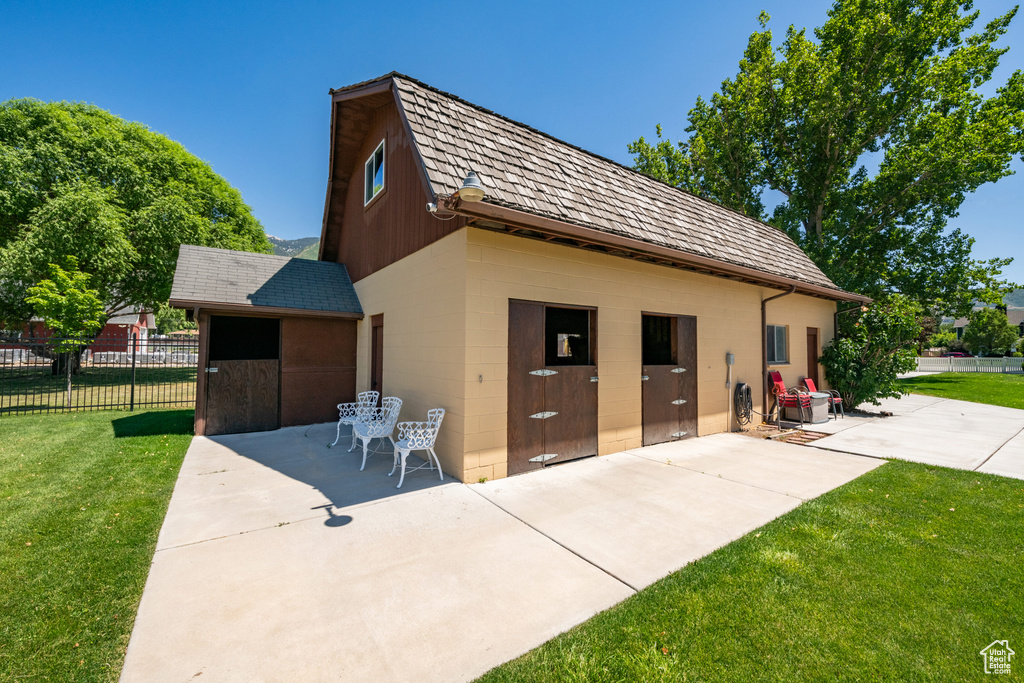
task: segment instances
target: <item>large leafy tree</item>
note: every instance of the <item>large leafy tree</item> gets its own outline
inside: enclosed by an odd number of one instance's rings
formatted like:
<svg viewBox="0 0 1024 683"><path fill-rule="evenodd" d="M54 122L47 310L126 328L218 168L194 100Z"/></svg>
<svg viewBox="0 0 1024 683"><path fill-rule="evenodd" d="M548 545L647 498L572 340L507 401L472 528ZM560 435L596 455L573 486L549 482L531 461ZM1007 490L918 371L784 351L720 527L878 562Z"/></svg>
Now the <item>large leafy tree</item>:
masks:
<svg viewBox="0 0 1024 683"><path fill-rule="evenodd" d="M947 0L838 0L813 36L791 26L777 48L763 12L760 30L752 34L735 78L727 79L709 101L700 97L688 114L688 139L675 143L661 135L652 143L642 137L628 146L638 170L771 223L786 231L838 286L877 297L898 291L932 310L964 315L975 298L996 302L1007 289L999 275L1009 258L979 262L971 258L972 238L946 226L969 192L1011 174L1012 159L1024 152L1024 75L1018 70L988 98L981 93L1006 49L996 45L1016 13L1016 8L973 33L978 16L970 3ZM770 214L765 205L769 198L782 198Z"/></svg>
<svg viewBox="0 0 1024 683"><path fill-rule="evenodd" d="M990 353L1001 354L1008 352L1018 341L1017 329L1009 321L1005 311L997 308L982 308L972 313L968 324L964 332L963 342L965 347L977 355L982 355Z"/></svg>
<svg viewBox="0 0 1024 683"><path fill-rule="evenodd" d="M27 298L28 288L48 277L50 263L65 263L71 255L105 304L104 318L125 306L144 306L152 310L168 299L179 245L185 243L267 253L272 251L261 226L237 190L179 144L137 123L128 122L94 106L75 103L48 103L24 98L0 103L0 318L10 330L33 314L33 305Z"/></svg>

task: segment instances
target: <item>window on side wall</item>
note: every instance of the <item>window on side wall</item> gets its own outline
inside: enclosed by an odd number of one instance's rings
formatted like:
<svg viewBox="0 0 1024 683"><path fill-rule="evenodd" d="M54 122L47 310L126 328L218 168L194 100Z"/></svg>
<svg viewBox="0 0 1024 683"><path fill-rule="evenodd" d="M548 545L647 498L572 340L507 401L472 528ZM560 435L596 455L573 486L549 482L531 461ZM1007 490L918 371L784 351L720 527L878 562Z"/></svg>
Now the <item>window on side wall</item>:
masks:
<svg viewBox="0 0 1024 683"><path fill-rule="evenodd" d="M788 353L787 327L779 325L767 325L766 333L767 359L769 364L784 364L789 362Z"/></svg>
<svg viewBox="0 0 1024 683"><path fill-rule="evenodd" d="M382 140L373 153L365 163L364 206L368 204L384 189L385 175L384 163L385 155L385 142Z"/></svg>

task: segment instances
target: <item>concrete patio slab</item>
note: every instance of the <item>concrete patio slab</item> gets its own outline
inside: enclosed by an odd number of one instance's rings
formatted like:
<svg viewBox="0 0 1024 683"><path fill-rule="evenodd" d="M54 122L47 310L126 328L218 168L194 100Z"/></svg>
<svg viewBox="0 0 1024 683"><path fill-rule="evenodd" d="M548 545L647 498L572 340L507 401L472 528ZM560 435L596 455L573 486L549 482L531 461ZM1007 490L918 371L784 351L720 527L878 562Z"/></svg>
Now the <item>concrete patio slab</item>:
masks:
<svg viewBox="0 0 1024 683"><path fill-rule="evenodd" d="M335 437L333 424L264 433L194 440L185 459L160 538L125 660L121 681L277 681L440 681L467 680L542 643L667 574L767 522L802 502L879 465L880 461L730 435L697 439L560 465L523 476L480 484L440 483L433 472L411 473L401 491L395 490L389 453L371 458L365 472L357 472L361 457L325 447Z"/></svg>
<svg viewBox="0 0 1024 683"><path fill-rule="evenodd" d="M631 454L763 489L803 499L814 498L876 467L879 463L854 455L835 454L823 461L819 456L820 452L766 439L754 439L736 434L718 434L686 442L668 443L627 451Z"/></svg>
<svg viewBox="0 0 1024 683"><path fill-rule="evenodd" d="M960 469L975 470L991 457L996 463L983 471L1018 472L1024 468L1015 445L1007 449L1002 448L1024 428L1024 410L954 400L911 395L899 399L885 399L878 409L892 412L894 416L869 421L811 443L816 448L883 458L895 458Z"/></svg>
<svg viewBox="0 0 1024 683"><path fill-rule="evenodd" d="M1024 430L1022 430L993 454L989 460L978 467L976 471L1017 478L1024 479Z"/></svg>
<svg viewBox="0 0 1024 683"><path fill-rule="evenodd" d="M853 456L818 459L818 486L810 487L807 467L817 457L799 446L771 443L738 435L722 435L623 452L472 487L503 509L638 590L798 506L804 499L785 490L799 490L816 496L881 464ZM752 466L764 473L777 468L779 474L758 482L756 474L742 474L743 466ZM704 471L689 469L692 463Z"/></svg>
<svg viewBox="0 0 1024 683"><path fill-rule="evenodd" d="M390 451L369 456L365 472L358 472L362 460L361 451L346 452L351 440L343 438L334 449L325 448L334 439L335 425L317 425L310 427L294 427L269 432L194 439L182 467L158 541L158 550L313 518L325 519L327 507L344 508L369 502L378 502L400 493L396 488L398 478L384 476L391 471L393 459ZM442 483L435 472L422 471L408 476L401 491L409 492L437 486ZM452 485L457 481L447 476L444 481Z"/></svg>
<svg viewBox="0 0 1024 683"><path fill-rule="evenodd" d="M502 512L463 485L405 494L381 504L343 510L352 521L337 528L317 519L157 552L126 658L121 681L219 681L467 681L628 597L631 589Z"/></svg>

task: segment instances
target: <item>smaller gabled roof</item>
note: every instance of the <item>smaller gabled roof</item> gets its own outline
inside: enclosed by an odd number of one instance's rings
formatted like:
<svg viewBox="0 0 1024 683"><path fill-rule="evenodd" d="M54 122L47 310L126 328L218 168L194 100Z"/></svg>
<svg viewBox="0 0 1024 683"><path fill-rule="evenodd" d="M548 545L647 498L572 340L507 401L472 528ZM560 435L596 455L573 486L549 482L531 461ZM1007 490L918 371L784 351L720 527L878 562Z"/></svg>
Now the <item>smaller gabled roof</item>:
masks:
<svg viewBox="0 0 1024 683"><path fill-rule="evenodd" d="M171 305L176 307L239 310L361 318L362 310L346 268L342 264L189 245L181 245L170 298Z"/></svg>

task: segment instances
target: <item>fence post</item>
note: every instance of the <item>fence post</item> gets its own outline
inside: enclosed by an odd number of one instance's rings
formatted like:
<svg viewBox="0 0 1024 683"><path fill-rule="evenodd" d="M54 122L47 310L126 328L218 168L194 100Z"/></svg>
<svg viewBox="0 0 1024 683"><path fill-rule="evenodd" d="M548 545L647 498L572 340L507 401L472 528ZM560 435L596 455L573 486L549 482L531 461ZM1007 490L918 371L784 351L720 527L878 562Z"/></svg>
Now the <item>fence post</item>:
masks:
<svg viewBox="0 0 1024 683"><path fill-rule="evenodd" d="M70 410L72 406L72 363L74 354L71 350L65 353L67 388L67 409Z"/></svg>
<svg viewBox="0 0 1024 683"><path fill-rule="evenodd" d="M131 332L132 358L131 374L130 397L130 411L134 410L135 385L136 383L136 332Z"/></svg>

